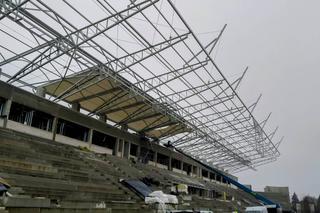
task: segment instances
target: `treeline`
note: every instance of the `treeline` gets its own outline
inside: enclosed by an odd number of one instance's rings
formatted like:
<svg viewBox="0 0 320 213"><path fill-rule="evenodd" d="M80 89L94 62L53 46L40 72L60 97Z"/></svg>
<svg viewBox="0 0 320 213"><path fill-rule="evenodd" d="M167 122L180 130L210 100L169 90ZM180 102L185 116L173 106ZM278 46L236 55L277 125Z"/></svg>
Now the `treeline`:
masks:
<svg viewBox="0 0 320 213"><path fill-rule="evenodd" d="M294 193L291 200L293 210L298 213L320 213L320 194L318 198L311 196L308 195L303 197L300 201L296 193Z"/></svg>

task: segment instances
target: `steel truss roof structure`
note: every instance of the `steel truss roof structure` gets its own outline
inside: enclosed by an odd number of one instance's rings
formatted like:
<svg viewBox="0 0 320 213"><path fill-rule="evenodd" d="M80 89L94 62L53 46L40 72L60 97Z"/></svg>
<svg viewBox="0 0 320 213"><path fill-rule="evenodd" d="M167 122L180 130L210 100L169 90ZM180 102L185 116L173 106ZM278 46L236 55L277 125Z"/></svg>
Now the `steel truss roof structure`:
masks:
<svg viewBox="0 0 320 213"><path fill-rule="evenodd" d="M216 45L224 29L217 33L216 37L206 45L202 44L174 5L171 0L140 0L136 1L116 0L93 0L87 1L65 0L46 1L40 0L0 0L0 54L1 80L30 91L42 88L47 94L47 98L57 102L78 103L87 111L90 116L105 115L118 126L125 125L136 132L161 141L169 141L174 146L207 164L235 172L261 165L276 160L280 154L278 150L279 142L274 144L272 140L277 130L268 135L264 130L268 118L262 122L258 122L252 114L258 102L249 106L245 105L236 91L244 74L234 81L229 82L210 56Z"/></svg>

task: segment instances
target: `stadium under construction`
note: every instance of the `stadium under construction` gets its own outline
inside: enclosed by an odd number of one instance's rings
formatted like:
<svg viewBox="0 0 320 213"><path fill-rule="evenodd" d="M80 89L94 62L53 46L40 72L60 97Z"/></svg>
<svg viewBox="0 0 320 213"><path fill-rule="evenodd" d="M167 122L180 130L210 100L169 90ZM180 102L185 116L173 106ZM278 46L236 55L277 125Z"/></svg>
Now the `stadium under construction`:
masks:
<svg viewBox="0 0 320 213"><path fill-rule="evenodd" d="M5 212L149 212L181 210L204 210L218 212L243 212L246 206L268 204L268 199L257 195L237 182L236 173L275 161L280 155L278 148L282 140L273 141L278 128L271 132L266 132L265 127L270 115L265 120L259 121L252 116L261 96L253 103L245 104L237 90L247 70L235 79L229 81L213 60L212 55L226 27L219 30L211 41L203 44L190 27L171 0L149 0L141 1L97 0L85 1L64 0L54 1L32 0L0 0L0 147L0 176L9 193L2 201ZM284 201L282 207L289 208Z"/></svg>

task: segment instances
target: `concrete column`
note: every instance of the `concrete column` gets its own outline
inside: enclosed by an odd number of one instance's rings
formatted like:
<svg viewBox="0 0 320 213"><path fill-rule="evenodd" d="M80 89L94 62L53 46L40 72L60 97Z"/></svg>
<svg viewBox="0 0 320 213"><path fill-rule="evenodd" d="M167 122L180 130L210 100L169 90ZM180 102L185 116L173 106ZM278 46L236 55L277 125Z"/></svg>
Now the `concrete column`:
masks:
<svg viewBox="0 0 320 213"><path fill-rule="evenodd" d="M181 166L180 168L183 172L184 170L183 169L183 165L184 165L183 161L181 159Z"/></svg>
<svg viewBox="0 0 320 213"><path fill-rule="evenodd" d="M172 171L172 158L170 155L169 157L168 170Z"/></svg>
<svg viewBox="0 0 320 213"><path fill-rule="evenodd" d="M72 103L71 105L71 109L75 111L80 112L80 103Z"/></svg>
<svg viewBox="0 0 320 213"><path fill-rule="evenodd" d="M141 151L141 146L137 145L137 154L136 152L137 156L138 161L140 159Z"/></svg>
<svg viewBox="0 0 320 213"><path fill-rule="evenodd" d="M4 122L3 127L6 128L10 113L12 103L12 99L7 99L5 103L3 109Z"/></svg>
<svg viewBox="0 0 320 213"><path fill-rule="evenodd" d="M202 176L202 169L198 167L197 168L197 176L201 178Z"/></svg>
<svg viewBox="0 0 320 213"><path fill-rule="evenodd" d="M154 161L156 168L157 166L157 160L158 154L155 150L153 158L153 163Z"/></svg>
<svg viewBox="0 0 320 213"><path fill-rule="evenodd" d="M54 117L52 127L53 136L52 140L55 141L57 130L58 118L56 117Z"/></svg>
<svg viewBox="0 0 320 213"><path fill-rule="evenodd" d="M92 145L93 132L93 129L89 129L88 138L88 145L90 149Z"/></svg>
<svg viewBox="0 0 320 213"><path fill-rule="evenodd" d="M119 145L121 149L120 150L120 157L122 157L123 159L124 155L124 140L121 139L119 142Z"/></svg>
<svg viewBox="0 0 320 213"><path fill-rule="evenodd" d="M124 141L124 145L123 152L124 150L123 156L124 158L129 159L130 157L130 153L131 143L129 142Z"/></svg>
<svg viewBox="0 0 320 213"><path fill-rule="evenodd" d="M44 92L46 92L45 89L46 88L41 87L37 87L36 91L36 95L44 98L46 93Z"/></svg>
<svg viewBox="0 0 320 213"><path fill-rule="evenodd" d="M119 140L121 139L117 138L115 144L113 151L113 154L114 156L118 156L119 144Z"/></svg>

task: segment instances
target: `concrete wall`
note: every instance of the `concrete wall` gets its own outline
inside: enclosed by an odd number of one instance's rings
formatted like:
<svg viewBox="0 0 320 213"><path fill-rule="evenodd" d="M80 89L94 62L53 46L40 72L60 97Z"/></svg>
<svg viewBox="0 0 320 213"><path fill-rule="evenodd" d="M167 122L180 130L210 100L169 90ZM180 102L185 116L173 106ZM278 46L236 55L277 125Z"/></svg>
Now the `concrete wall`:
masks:
<svg viewBox="0 0 320 213"><path fill-rule="evenodd" d="M43 130L29 126L25 125L21 123L9 120L7 122L7 128L9 129L18 130L21 132L36 136L47 139L49 139L49 140L53 138L53 133L48 131Z"/></svg>
<svg viewBox="0 0 320 213"><path fill-rule="evenodd" d="M264 188L264 192L280 193L286 195L290 196L289 195L289 187L285 187L271 186L267 186Z"/></svg>
<svg viewBox="0 0 320 213"><path fill-rule="evenodd" d="M55 140L56 141L61 143L70 145L78 147L80 146L81 147L85 147L89 148L89 143L82 141L71 138L63 135L57 134Z"/></svg>
<svg viewBox="0 0 320 213"><path fill-rule="evenodd" d="M0 127L3 127L4 123L4 119L2 118L0 118Z"/></svg>
<svg viewBox="0 0 320 213"><path fill-rule="evenodd" d="M104 154L108 154L112 155L113 151L112 149L107 148L99 146L93 144L90 146L90 150L91 150L97 153Z"/></svg>

